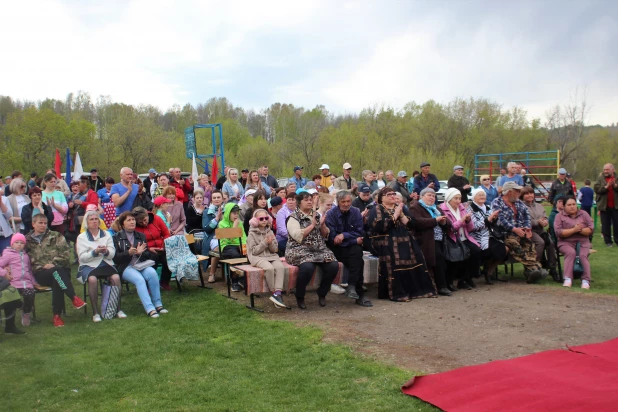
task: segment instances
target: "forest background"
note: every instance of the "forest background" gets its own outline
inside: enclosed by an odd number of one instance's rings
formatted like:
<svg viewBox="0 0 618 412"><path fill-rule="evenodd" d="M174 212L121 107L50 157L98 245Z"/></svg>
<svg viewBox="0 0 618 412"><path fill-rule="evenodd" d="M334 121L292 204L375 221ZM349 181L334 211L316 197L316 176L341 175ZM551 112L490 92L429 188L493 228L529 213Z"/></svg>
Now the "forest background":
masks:
<svg viewBox="0 0 618 412"><path fill-rule="evenodd" d="M164 112L152 105L135 106L113 102L111 97L102 96L94 101L87 92L69 93L65 100L48 99L38 102L20 101L7 96L0 96L0 173L3 177L15 170L43 173L45 169L53 167L55 149L59 148L63 154L66 148L79 153L85 172L96 166L100 175L118 177L120 168L127 165L140 174L151 168L166 170L174 165L190 172L192 161L185 156L184 129L197 123L222 123L226 165L253 169L268 163L271 173L277 177L292 176L293 165L302 165L308 177L319 172L318 167L323 163L329 164L333 173L339 174L343 162L352 163L357 176L363 169L380 170L406 170L410 176L422 161L429 161L439 178L446 179L452 174L452 165L459 164L472 169L475 154L523 151L561 150L561 163L578 180L595 179L605 162L615 162L618 151L618 125L588 125L586 121L591 106L583 96L575 94L569 103L548 108L545 117L528 119L527 112L519 108L505 108L499 103L483 98L458 98L445 104L430 100L423 103L410 102L401 109L377 105L366 108L357 114L332 114L323 106L307 109L289 104L275 103L259 112L235 106L225 98L213 98L196 105L174 106ZM196 133L198 153L212 153L210 131L202 129Z"/></svg>

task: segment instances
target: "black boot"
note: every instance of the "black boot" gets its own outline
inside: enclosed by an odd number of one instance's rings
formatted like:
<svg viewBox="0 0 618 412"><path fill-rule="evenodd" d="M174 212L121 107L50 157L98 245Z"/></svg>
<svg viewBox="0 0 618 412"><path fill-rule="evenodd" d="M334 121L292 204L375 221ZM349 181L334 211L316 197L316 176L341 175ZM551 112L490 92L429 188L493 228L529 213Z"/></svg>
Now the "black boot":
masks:
<svg viewBox="0 0 618 412"><path fill-rule="evenodd" d="M486 271L484 274L486 284L489 285L493 285L493 283L490 278L490 273L489 275Z"/></svg>

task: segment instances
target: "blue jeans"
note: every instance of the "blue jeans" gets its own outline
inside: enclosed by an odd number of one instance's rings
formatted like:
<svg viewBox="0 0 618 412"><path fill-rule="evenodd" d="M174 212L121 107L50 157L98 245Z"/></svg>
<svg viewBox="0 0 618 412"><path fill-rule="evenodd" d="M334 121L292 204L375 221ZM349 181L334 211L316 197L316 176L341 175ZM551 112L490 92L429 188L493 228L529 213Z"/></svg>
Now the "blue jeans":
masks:
<svg viewBox="0 0 618 412"><path fill-rule="evenodd" d="M152 267L145 268L141 272L132 267L127 267L122 274L122 278L136 287L140 299L146 312L149 313L159 307L163 306L161 301L160 288L158 277L156 270Z"/></svg>

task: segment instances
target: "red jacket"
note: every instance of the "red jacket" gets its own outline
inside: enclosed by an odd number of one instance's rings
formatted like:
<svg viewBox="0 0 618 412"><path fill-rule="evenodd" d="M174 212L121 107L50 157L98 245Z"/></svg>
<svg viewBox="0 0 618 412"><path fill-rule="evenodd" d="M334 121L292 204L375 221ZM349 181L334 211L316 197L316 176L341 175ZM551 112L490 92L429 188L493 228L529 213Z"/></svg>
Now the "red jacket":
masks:
<svg viewBox="0 0 618 412"><path fill-rule="evenodd" d="M161 218L149 212L148 214L149 220L148 226L144 227L137 225L134 230L145 235L148 247L149 248L160 248L164 249L164 240L170 236L170 232L164 222Z"/></svg>
<svg viewBox="0 0 618 412"><path fill-rule="evenodd" d="M174 179L170 179L170 180L169 184L174 187L182 190L184 194L183 203L187 203L189 200L189 194L193 192L193 190L192 186L189 182L189 178L185 179L184 180L184 185L182 186Z"/></svg>
<svg viewBox="0 0 618 412"><path fill-rule="evenodd" d="M82 202L83 203L79 206L85 210L86 210L87 206L91 204L96 206L97 208L99 204L99 198L97 194L97 193L90 189L88 189L86 196L86 200Z"/></svg>

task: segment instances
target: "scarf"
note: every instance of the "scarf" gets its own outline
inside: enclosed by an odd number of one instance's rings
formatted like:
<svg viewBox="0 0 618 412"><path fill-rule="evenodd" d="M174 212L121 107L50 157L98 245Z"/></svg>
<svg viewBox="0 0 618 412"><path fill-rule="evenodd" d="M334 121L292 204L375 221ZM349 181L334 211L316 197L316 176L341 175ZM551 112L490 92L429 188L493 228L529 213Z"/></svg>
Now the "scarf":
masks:
<svg viewBox="0 0 618 412"><path fill-rule="evenodd" d="M461 220L461 217L459 207L457 209L453 209L449 203L445 202L446 205L455 218L457 220ZM466 238L464 230L464 226L460 227L458 231L459 237L462 241Z"/></svg>
<svg viewBox="0 0 618 412"><path fill-rule="evenodd" d="M432 218L436 218L441 216L440 212L439 212L435 203L432 205L427 205L422 199L418 201L420 205L429 212Z"/></svg>

